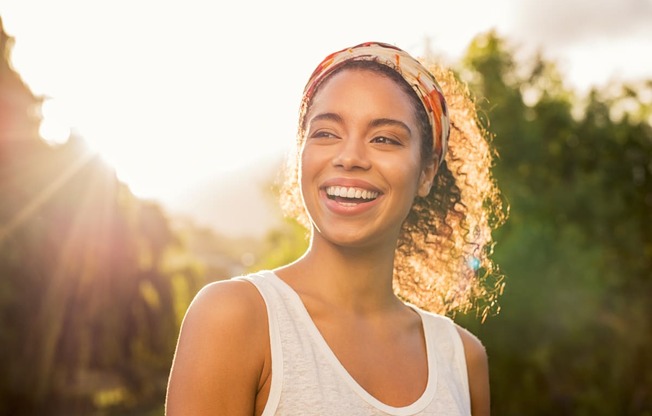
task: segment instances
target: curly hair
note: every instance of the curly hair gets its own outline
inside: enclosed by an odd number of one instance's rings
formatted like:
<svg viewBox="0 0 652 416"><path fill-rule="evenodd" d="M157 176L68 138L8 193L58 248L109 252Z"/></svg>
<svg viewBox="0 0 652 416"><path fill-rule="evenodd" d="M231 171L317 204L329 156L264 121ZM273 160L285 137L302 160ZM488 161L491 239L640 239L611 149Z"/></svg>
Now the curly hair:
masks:
<svg viewBox="0 0 652 416"><path fill-rule="evenodd" d="M493 246L492 231L506 220L507 209L491 171L496 154L490 143L491 136L480 126L474 104L466 87L460 82L452 71L435 64L428 64L427 68L435 76L443 90L448 105L451 127L447 155L439 167L430 194L425 197L417 197L403 225L396 249L394 267L394 289L397 296L424 309L437 313L450 315L475 309L483 320L491 313L498 311L497 300L503 289L503 279L491 257ZM300 153L305 137L305 118L313 101L304 99L301 104L295 153L287 160L281 192L281 205L286 216L296 219L309 230L309 221L299 188ZM421 139L421 157L424 164L433 158L431 126L424 108L414 91L395 68L372 61L351 61L329 74L328 78L339 72L349 70L369 70L390 78L410 97L418 121Z"/></svg>

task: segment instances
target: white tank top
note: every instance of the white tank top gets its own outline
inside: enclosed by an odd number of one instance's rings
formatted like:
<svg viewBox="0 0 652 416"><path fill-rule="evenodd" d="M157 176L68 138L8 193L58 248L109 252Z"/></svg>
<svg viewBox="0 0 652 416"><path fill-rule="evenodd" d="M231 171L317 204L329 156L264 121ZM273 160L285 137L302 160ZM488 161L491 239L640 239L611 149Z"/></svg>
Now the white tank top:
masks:
<svg viewBox="0 0 652 416"><path fill-rule="evenodd" d="M262 416L281 415L293 416L302 415L354 416L381 415L407 416L411 415L470 416L470 399L466 366L462 342L453 323L449 318L424 311L412 306L421 316L427 348L428 374L427 386L421 397L408 406L395 407L382 403L362 388L344 368L319 332L298 295L292 288L270 271L261 272L237 278L250 281L255 285L265 301L269 323L272 369L270 394Z"/></svg>

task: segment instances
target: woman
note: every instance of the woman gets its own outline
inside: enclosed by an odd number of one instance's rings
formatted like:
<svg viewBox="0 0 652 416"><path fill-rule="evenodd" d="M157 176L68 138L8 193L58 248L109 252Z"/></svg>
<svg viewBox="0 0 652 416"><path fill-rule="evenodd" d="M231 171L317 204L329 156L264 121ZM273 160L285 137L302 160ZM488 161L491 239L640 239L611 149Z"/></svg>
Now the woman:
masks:
<svg viewBox="0 0 652 416"><path fill-rule="evenodd" d="M299 208L310 231L310 246L303 256L287 266L208 285L196 296L184 320L170 377L166 409L168 415L489 415L489 390L487 356L480 340L445 317L425 310L448 312L455 309L468 309L476 297L492 301L496 294L482 283L494 270L488 256L491 240L489 219L500 217L499 195L490 174L491 153L486 139L478 127L470 101L449 72L441 72L453 103L450 115L440 86L428 70L404 51L387 44L369 42L331 54L316 69L305 88L300 114L296 165L292 166L285 190L290 213Z"/></svg>

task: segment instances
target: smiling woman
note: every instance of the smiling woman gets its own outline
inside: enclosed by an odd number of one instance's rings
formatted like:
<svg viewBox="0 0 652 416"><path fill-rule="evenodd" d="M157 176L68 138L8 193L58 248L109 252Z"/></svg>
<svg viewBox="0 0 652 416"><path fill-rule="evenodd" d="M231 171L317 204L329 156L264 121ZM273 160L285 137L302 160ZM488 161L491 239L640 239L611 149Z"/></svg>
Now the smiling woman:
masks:
<svg viewBox="0 0 652 416"><path fill-rule="evenodd" d="M184 319L168 386L167 414L294 415L300 414L397 415L437 414L446 416L490 414L487 358L480 340L443 315L456 309L467 310L476 299L494 300L496 292L484 280L493 272L489 249L492 243L490 217L501 217L499 192L490 174L492 152L478 125L469 98L450 72L439 70L445 87L443 91L427 67L400 49L384 43L368 42L330 54L317 68L303 91L295 158L291 158L284 196L289 215L300 218L310 231L310 246L301 258L288 265L207 285L195 298Z"/></svg>
<svg viewBox="0 0 652 416"><path fill-rule="evenodd" d="M329 234L329 238L338 240L334 233L341 233L343 238L357 239L337 244L367 244L365 232L381 225L377 232L390 232L389 236L377 236L392 245L388 251L392 252L403 222L417 194L425 195L430 188L435 170L434 161L427 158L422 162L420 151L421 136L410 98L402 91L394 87L394 81L384 75L371 73L369 69L356 71L352 69L332 74L323 92L315 96L306 115L305 142L303 146L301 160L302 167L301 184L302 196L311 222L318 231L315 235ZM346 189L346 196L324 198L323 193L335 188ZM354 198L357 192L371 194L377 197L359 202ZM341 174L333 174L332 166L340 167Z"/></svg>

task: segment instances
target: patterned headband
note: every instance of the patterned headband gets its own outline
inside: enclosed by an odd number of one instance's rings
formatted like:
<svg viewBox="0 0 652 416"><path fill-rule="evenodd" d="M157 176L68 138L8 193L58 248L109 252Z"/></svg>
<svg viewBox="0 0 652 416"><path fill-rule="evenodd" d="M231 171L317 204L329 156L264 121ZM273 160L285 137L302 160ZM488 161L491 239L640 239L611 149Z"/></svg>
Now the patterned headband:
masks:
<svg viewBox="0 0 652 416"><path fill-rule="evenodd" d="M439 165L444 161L450 128L447 106L441 88L434 77L421 63L404 51L392 45L376 42L367 42L331 54L324 59L317 67L311 76L304 90L303 97L304 105L308 103L316 89L327 76L343 64L349 61L373 61L387 66L399 73L417 94L428 115L432 127L433 149L438 158Z"/></svg>

